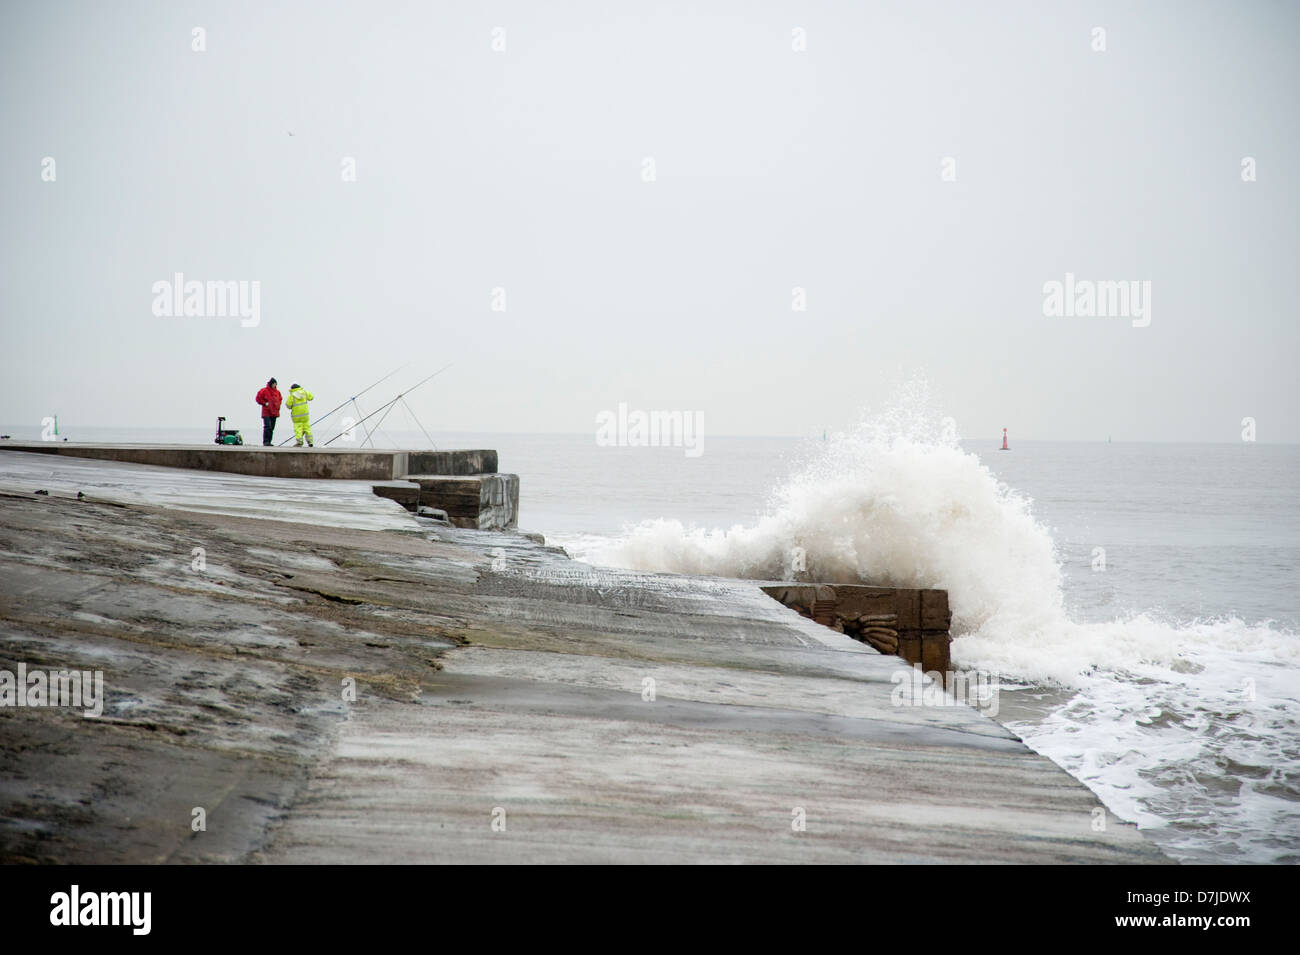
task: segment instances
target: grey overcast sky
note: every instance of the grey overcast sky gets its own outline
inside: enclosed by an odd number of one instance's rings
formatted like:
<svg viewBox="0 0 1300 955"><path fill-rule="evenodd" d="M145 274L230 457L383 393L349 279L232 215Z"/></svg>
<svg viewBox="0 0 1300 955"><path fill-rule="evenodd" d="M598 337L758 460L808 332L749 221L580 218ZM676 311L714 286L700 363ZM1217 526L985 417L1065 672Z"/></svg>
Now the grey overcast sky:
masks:
<svg viewBox="0 0 1300 955"><path fill-rule="evenodd" d="M45 414L78 425L209 427L218 413L255 425L254 393L268 377L303 381L328 408L407 360L406 382L453 360L455 366L411 400L427 427L441 431L590 432L601 409L702 410L708 434L809 434L846 425L908 377L928 377L965 435L1078 440L1239 441L1243 417L1255 417L1259 441L1300 441L1298 225L1300 221L1300 4L1291 2L609 2L3 2L0 6L0 299L4 338L0 424L36 426ZM155 316L153 284L181 272L188 279L260 282L260 319ZM1123 317L1045 316L1044 282L1077 280L1151 282L1149 326ZM1257 181L1243 181L1243 158L1254 158ZM793 309L793 288L805 289L806 311Z"/></svg>

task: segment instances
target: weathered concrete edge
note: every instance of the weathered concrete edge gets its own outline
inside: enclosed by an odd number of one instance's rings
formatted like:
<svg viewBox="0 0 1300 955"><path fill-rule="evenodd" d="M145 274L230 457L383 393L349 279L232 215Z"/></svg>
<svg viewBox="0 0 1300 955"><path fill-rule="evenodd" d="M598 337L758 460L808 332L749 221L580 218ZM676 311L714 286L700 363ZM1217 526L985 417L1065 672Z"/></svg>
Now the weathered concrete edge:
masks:
<svg viewBox="0 0 1300 955"><path fill-rule="evenodd" d="M19 451L115 461L127 463L268 477L388 481L402 478L411 473L435 473L453 476L497 473L498 452L488 449L432 451L397 450L393 451L325 448L268 448L245 446L130 445L86 444L72 442L28 442L0 441L0 450Z"/></svg>

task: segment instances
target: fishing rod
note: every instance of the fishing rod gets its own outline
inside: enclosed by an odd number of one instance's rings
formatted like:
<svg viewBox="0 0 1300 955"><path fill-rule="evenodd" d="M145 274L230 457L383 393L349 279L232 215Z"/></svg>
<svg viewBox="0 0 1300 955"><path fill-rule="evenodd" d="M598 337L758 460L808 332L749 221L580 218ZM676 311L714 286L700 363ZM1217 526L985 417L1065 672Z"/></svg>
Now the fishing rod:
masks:
<svg viewBox="0 0 1300 955"><path fill-rule="evenodd" d="M453 362L446 365L378 408L356 423L360 425L377 414L388 410L406 395L417 389L452 366ZM327 446L342 436L343 432L328 441L322 446Z"/></svg>
<svg viewBox="0 0 1300 955"><path fill-rule="evenodd" d="M360 392L340 404L311 423L311 427L318 425L332 414L343 408L364 394L406 367L409 362L389 373ZM281 447L293 438L287 437L277 446Z"/></svg>

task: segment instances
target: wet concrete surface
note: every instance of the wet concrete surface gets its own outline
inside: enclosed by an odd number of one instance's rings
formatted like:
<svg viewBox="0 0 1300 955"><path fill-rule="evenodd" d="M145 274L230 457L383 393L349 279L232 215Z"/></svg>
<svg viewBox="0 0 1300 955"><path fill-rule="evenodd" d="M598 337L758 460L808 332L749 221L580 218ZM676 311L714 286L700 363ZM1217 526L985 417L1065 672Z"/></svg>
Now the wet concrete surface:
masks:
<svg viewBox="0 0 1300 955"><path fill-rule="evenodd" d="M68 708L0 708L0 859L12 862L1167 862L1135 829L1108 815L1097 832L1099 804L1089 791L998 724L966 706L896 706L890 696L901 663L799 616L764 595L753 582L593 569L519 534L428 529L391 502L371 497L393 529L363 529L169 508L0 493L0 668L102 669L107 700L98 720ZM192 827L196 807L206 812L206 830Z"/></svg>

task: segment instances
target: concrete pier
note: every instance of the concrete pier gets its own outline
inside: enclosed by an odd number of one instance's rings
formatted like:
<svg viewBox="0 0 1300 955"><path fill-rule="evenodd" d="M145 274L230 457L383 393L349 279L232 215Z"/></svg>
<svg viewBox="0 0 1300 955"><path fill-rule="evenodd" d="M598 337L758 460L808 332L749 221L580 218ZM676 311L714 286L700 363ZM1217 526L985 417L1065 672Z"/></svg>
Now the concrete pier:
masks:
<svg viewBox="0 0 1300 955"><path fill-rule="evenodd" d="M8 441L0 441L0 451L15 451L79 457L139 464L270 477L393 481L414 473L456 476L496 473L498 465L496 450L458 450L436 451L350 449L333 446L316 448L155 444L97 444L76 442Z"/></svg>
<svg viewBox="0 0 1300 955"><path fill-rule="evenodd" d="M517 527L519 507L519 476L498 473L498 453L489 449L432 451L316 448L269 448L258 446L205 446L158 444L99 444L64 442L18 442L0 440L0 450L43 454L183 469L302 480L375 480L375 494L394 500L415 513L422 506L446 511L452 524L464 529L505 530Z"/></svg>

